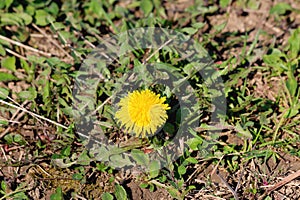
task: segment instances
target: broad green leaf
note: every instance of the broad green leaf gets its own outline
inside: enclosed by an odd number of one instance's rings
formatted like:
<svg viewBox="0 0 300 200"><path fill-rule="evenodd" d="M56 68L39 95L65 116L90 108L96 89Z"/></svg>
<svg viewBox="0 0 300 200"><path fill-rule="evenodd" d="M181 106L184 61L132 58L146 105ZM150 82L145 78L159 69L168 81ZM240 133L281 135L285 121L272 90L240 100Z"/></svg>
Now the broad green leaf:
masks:
<svg viewBox="0 0 300 200"><path fill-rule="evenodd" d="M178 167L178 173L182 175L186 173L186 169L185 166L181 165Z"/></svg>
<svg viewBox="0 0 300 200"><path fill-rule="evenodd" d="M122 186L118 185L115 186L115 191L114 193L117 200L127 200L127 195L125 190Z"/></svg>
<svg viewBox="0 0 300 200"><path fill-rule="evenodd" d="M282 15L284 14L288 11L292 10L292 8L290 4L289 3L281 2L279 3L278 3L270 9L270 14L275 14Z"/></svg>
<svg viewBox="0 0 300 200"><path fill-rule="evenodd" d="M134 148L131 152L131 154L133 158L139 166L140 165L147 166L149 163L149 156L142 151L135 149Z"/></svg>
<svg viewBox="0 0 300 200"><path fill-rule="evenodd" d="M22 145L26 144L26 143L24 139L20 134L18 134L14 135L14 139L13 137L14 142L18 143L18 144Z"/></svg>
<svg viewBox="0 0 300 200"><path fill-rule="evenodd" d="M296 78L291 74L292 75L289 75L287 80L286 81L286 87L287 87L291 97L294 97L296 93L298 85Z"/></svg>
<svg viewBox="0 0 300 200"><path fill-rule="evenodd" d="M189 35L191 35L195 34L198 30L198 29L190 27L186 27L186 28L181 29L181 32L186 33Z"/></svg>
<svg viewBox="0 0 300 200"><path fill-rule="evenodd" d="M27 91L22 91L18 93L18 96L23 99L30 100L34 100L37 96L37 91L32 87Z"/></svg>
<svg viewBox="0 0 300 200"><path fill-rule="evenodd" d="M288 40L289 44L289 48L290 52L289 57L292 59L297 58L300 53L300 28L299 28L295 30L294 30L291 36Z"/></svg>
<svg viewBox="0 0 300 200"><path fill-rule="evenodd" d="M15 71L16 69L16 58L13 56L8 56L10 57L3 58L1 61L1 66L12 71Z"/></svg>
<svg viewBox="0 0 300 200"><path fill-rule="evenodd" d="M110 156L110 165L116 168L121 168L125 166L132 166L133 164L131 160L130 160L128 156L124 156L124 157L118 154Z"/></svg>
<svg viewBox="0 0 300 200"><path fill-rule="evenodd" d="M0 54L1 56L5 56L6 55L6 51L3 46L3 45L0 44Z"/></svg>
<svg viewBox="0 0 300 200"><path fill-rule="evenodd" d="M87 154L87 151L83 151L78 158L77 163L77 164L82 165L89 165L90 163L90 158Z"/></svg>
<svg viewBox="0 0 300 200"><path fill-rule="evenodd" d="M60 187L59 186L56 190L56 192L50 196L50 200L63 200L64 198L63 197L62 188Z"/></svg>
<svg viewBox="0 0 300 200"><path fill-rule="evenodd" d="M44 10L36 10L35 16L36 24L40 26L45 26L49 24L48 20L46 19L51 16L49 14L49 13Z"/></svg>
<svg viewBox="0 0 300 200"><path fill-rule="evenodd" d="M5 0L5 7L8 8L10 7L14 0Z"/></svg>
<svg viewBox="0 0 300 200"><path fill-rule="evenodd" d="M10 123L5 119L0 119L0 126L3 125L8 125Z"/></svg>
<svg viewBox="0 0 300 200"><path fill-rule="evenodd" d="M220 5L222 8L226 8L231 2L231 0L220 0Z"/></svg>
<svg viewBox="0 0 300 200"><path fill-rule="evenodd" d="M0 82L7 82L11 81L18 80L18 78L11 74L10 73L0 72Z"/></svg>
<svg viewBox="0 0 300 200"><path fill-rule="evenodd" d="M153 8L153 4L151 0L142 0L140 6L146 17L147 16L148 16L152 10Z"/></svg>
<svg viewBox="0 0 300 200"><path fill-rule="evenodd" d="M149 173L151 178L154 178L158 176L160 171L160 165L159 161L155 160L154 160L150 163L149 168Z"/></svg>
<svg viewBox="0 0 300 200"><path fill-rule="evenodd" d="M185 160L189 162L189 163L196 164L198 163L198 161L196 158L192 157L189 157Z"/></svg>
<svg viewBox="0 0 300 200"><path fill-rule="evenodd" d="M1 190L5 192L7 187L6 183L4 182L6 181L1 181Z"/></svg>
<svg viewBox="0 0 300 200"><path fill-rule="evenodd" d="M25 25L29 25L32 21L33 20L32 16L28 15L30 14L24 13L17 13L16 16L20 17L23 21Z"/></svg>
<svg viewBox="0 0 300 200"><path fill-rule="evenodd" d="M6 89L1 87L0 90L0 99L6 99L9 94L9 91Z"/></svg>
<svg viewBox="0 0 300 200"><path fill-rule="evenodd" d="M7 144L12 144L13 142L13 138L12 134L8 134L4 136L4 140L5 140Z"/></svg>
<svg viewBox="0 0 300 200"><path fill-rule="evenodd" d="M76 173L72 175L72 179L75 180L82 180L84 176L80 173Z"/></svg>
<svg viewBox="0 0 300 200"><path fill-rule="evenodd" d="M106 192L102 194L101 199L104 200L113 200L114 199L113 195L109 194L111 193Z"/></svg>

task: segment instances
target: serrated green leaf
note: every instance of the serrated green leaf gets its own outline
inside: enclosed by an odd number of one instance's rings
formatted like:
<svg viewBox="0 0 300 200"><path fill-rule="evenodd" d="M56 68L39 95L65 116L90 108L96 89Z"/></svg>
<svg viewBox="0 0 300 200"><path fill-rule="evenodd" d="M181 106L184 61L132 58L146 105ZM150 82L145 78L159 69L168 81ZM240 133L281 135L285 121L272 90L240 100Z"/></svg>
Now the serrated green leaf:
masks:
<svg viewBox="0 0 300 200"><path fill-rule="evenodd" d="M135 149L134 148L131 152L131 154L134 160L135 160L138 165L148 166L149 162L149 156L142 151Z"/></svg>
<svg viewBox="0 0 300 200"><path fill-rule="evenodd" d="M1 66L12 71L15 71L16 69L16 58L14 56L10 56L8 57L7 57L1 60Z"/></svg>
<svg viewBox="0 0 300 200"><path fill-rule="evenodd" d="M68 146L63 148L61 151L61 155L65 156L69 156L71 152L71 147L69 144Z"/></svg>
<svg viewBox="0 0 300 200"><path fill-rule="evenodd" d="M78 158L77 162L76 163L80 165L85 165L85 166L90 164L90 158L87 154L87 151L83 151Z"/></svg>

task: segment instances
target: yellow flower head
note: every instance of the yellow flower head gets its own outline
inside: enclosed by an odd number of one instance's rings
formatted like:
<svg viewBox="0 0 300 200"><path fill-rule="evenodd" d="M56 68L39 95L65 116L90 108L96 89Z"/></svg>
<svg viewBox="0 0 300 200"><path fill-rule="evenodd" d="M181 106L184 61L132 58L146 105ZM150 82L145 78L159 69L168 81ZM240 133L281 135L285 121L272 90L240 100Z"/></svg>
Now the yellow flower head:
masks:
<svg viewBox="0 0 300 200"><path fill-rule="evenodd" d="M140 91L134 91L130 93L125 97L121 99L118 105L120 107L115 116L117 120L126 131L131 131L135 132L138 137L141 133L143 138L148 134L154 134L159 127L164 124L168 117L166 111L170 109L169 105L164 103L166 99L165 97L160 98L160 95L153 92L147 89Z"/></svg>

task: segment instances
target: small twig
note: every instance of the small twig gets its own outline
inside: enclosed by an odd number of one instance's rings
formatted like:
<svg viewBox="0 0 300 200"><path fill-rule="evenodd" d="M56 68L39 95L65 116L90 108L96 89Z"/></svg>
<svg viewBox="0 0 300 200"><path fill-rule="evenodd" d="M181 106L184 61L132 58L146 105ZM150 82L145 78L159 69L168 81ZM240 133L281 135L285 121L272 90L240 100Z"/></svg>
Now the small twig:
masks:
<svg viewBox="0 0 300 200"><path fill-rule="evenodd" d="M217 164L212 171L210 175L212 176L215 172L216 173L218 167L220 163L225 155L222 155Z"/></svg>
<svg viewBox="0 0 300 200"><path fill-rule="evenodd" d="M24 114L24 112L22 113L18 115L18 113L19 113L20 109L17 109L17 110L13 115L9 121L10 121L10 122L14 120L15 121L20 119ZM9 132L10 128L9 126L4 132L0 134L0 138L1 138L7 134ZM24 105L26 105L28 101L27 100L23 102L21 106L20 104L20 107L24 107ZM16 123L17 122L12 122L12 125ZM17 114L18 116L17 118Z"/></svg>
<svg viewBox="0 0 300 200"><path fill-rule="evenodd" d="M26 60L29 60L27 58L11 50L7 48L3 48L6 49L4 50L11 54L19 58Z"/></svg>
<svg viewBox="0 0 300 200"><path fill-rule="evenodd" d="M67 130L68 129L69 129L68 127L61 124L59 124L59 123L42 116L27 110L26 109L15 105L4 101L2 100L0 100L0 103L2 103L9 106L14 108L19 109L31 115L36 118L44 120L57 126ZM89 138L89 137L79 132L77 132L78 134L79 135L85 138Z"/></svg>
<svg viewBox="0 0 300 200"><path fill-rule="evenodd" d="M158 50L160 50L171 42L173 39L170 39L163 44L156 50L147 58L144 60L142 64L144 65L146 63L158 52L160 51Z"/></svg>
<svg viewBox="0 0 300 200"><path fill-rule="evenodd" d="M51 57L51 54L49 53L44 52L40 50L34 48L27 45L25 45L17 41L15 41L11 39L4 36L0 35L0 39L1 39L15 45L22 47L26 49L40 54L47 57Z"/></svg>
<svg viewBox="0 0 300 200"><path fill-rule="evenodd" d="M281 187L291 181L299 177L300 177L300 170L297 171L289 175L279 182L272 187L267 190L268 193L273 191Z"/></svg>
<svg viewBox="0 0 300 200"><path fill-rule="evenodd" d="M106 99L103 103L96 108L97 109L93 111L92 114L93 115L95 115L99 109L100 110L107 102L108 104L108 101L112 99L113 95L112 95Z"/></svg>
<svg viewBox="0 0 300 200"><path fill-rule="evenodd" d="M65 55L72 59L73 61L73 57L66 51L64 51L66 50L62 48L61 45L59 45L56 41L51 38L53 37L48 36L45 32L36 25L33 23L32 26L36 29L45 37L53 44L63 52L64 54Z"/></svg>
<svg viewBox="0 0 300 200"><path fill-rule="evenodd" d="M223 177L222 175L218 173L218 169L216 173L216 174L225 185L230 191L233 195L235 200L239 200L239 198L237 194L233 189L227 182Z"/></svg>

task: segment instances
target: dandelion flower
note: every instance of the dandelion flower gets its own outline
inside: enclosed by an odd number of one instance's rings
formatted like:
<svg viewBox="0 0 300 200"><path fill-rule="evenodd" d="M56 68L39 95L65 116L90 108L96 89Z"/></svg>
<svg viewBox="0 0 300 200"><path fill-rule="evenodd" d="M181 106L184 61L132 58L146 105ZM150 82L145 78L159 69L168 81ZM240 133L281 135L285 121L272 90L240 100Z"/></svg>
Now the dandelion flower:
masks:
<svg viewBox="0 0 300 200"><path fill-rule="evenodd" d="M126 97L122 98L118 104L119 108L115 115L117 122L121 124L121 127L125 127L125 131L133 131L137 136L142 135L143 138L148 134L154 134L158 128L164 124L168 117L166 111L170 109L169 105L164 103L167 97L160 98L160 95L153 92L147 89L140 91L134 91L128 94Z"/></svg>

